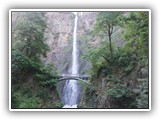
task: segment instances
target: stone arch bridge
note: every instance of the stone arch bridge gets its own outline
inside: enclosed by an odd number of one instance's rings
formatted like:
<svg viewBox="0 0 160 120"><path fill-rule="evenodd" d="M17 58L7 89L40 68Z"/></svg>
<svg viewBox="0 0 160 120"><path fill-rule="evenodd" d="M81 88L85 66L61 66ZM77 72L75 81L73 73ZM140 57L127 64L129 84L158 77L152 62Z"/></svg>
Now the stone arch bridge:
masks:
<svg viewBox="0 0 160 120"><path fill-rule="evenodd" d="M66 80L76 80L88 83L88 82L91 77L88 75L83 75L75 74L77 75L71 74L63 74L59 76L55 76L55 80L56 78L58 82Z"/></svg>

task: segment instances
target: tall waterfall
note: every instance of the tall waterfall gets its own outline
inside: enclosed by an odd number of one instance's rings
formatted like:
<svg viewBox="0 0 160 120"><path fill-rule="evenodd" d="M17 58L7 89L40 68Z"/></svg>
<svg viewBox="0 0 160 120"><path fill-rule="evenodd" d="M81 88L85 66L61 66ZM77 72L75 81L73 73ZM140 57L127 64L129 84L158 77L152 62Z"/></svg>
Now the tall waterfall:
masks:
<svg viewBox="0 0 160 120"><path fill-rule="evenodd" d="M77 81L75 80L70 80L66 81L66 83L64 89L64 98L65 104L63 108L77 108L78 97L79 95ZM78 74L78 70L79 66L78 65L78 56L77 41L77 28L78 16L76 12L74 13L75 15L74 27L73 36L73 43L72 58L72 67L71 71L72 69L71 73L72 75L76 75Z"/></svg>

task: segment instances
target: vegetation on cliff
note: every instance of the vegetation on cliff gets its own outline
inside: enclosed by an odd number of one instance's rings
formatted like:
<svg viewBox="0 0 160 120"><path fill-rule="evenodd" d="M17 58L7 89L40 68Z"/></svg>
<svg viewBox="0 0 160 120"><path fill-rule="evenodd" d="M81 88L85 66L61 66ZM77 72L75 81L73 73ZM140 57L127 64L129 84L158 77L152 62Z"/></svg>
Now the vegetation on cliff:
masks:
<svg viewBox="0 0 160 120"><path fill-rule="evenodd" d="M92 76L91 85L85 87L85 90L81 102L80 107L103 108L148 108L148 56L149 26L149 19L148 12L125 12L127 13L119 12L100 12L97 17L96 22L94 29L94 35L100 36L103 41L101 41L99 46L94 48L90 48L88 53L84 56L85 59L92 63L92 69L89 71ZM112 33L119 28L121 28L121 36L125 43L120 47L115 46L117 45L112 44Z"/></svg>
<svg viewBox="0 0 160 120"><path fill-rule="evenodd" d="M45 43L44 36L46 25L45 20L44 13L36 12L21 12L23 13L18 13L16 14L21 14L21 18L24 18L16 22L12 28L12 61L12 75L11 98L12 101L11 106L13 108L40 108L59 107L60 103L58 94L56 90L56 82L53 78L53 76L58 74L55 67L51 64L44 64L42 61L42 57L45 57L47 52L49 49L48 45Z"/></svg>
<svg viewBox="0 0 160 120"><path fill-rule="evenodd" d="M111 11L109 12L94 12L94 16L90 11L88 16L86 11L85 13L86 17L81 17L78 24L77 35L78 43L80 50L80 58L79 62L80 66L80 74L90 74L91 78L88 85L83 83L84 88L78 107L83 108L149 108L149 87L149 80L148 76L149 62L148 56L149 50L148 48L149 44L149 12L115 12ZM66 73L70 70L72 42L73 16L68 12L63 14L58 12L54 13L34 12L13 12L11 17L18 16L14 21L12 18L12 35L11 68L11 106L13 109L20 108L62 108L63 105L61 101L63 89L65 82L61 82L57 83L53 76L58 75L59 71ZM96 20L91 20L95 17L96 15ZM48 38L48 44L46 41ZM116 44L120 42L120 45ZM48 61L54 61L51 63ZM67 21L63 20L66 18ZM46 31L51 31L47 33Z"/></svg>

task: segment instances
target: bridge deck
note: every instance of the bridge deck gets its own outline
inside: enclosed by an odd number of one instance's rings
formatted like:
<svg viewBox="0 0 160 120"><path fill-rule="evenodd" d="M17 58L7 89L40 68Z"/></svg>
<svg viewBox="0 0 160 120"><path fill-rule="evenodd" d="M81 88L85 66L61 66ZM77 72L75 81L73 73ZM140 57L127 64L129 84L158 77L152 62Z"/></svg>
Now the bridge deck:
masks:
<svg viewBox="0 0 160 120"><path fill-rule="evenodd" d="M63 74L60 76L65 77L89 77L91 76L87 75L82 74L84 75L76 74Z"/></svg>
<svg viewBox="0 0 160 120"><path fill-rule="evenodd" d="M77 75L71 74L61 74L63 75L55 76L53 77L56 78L69 78L67 77L71 78L69 77L76 78L90 78L90 76L88 75L81 75L75 74Z"/></svg>
<svg viewBox="0 0 160 120"><path fill-rule="evenodd" d="M75 74L77 75L71 74L63 74L60 76L55 76L56 79L58 79L58 81L69 80L78 80L85 81L89 80L90 76L88 75L81 75Z"/></svg>

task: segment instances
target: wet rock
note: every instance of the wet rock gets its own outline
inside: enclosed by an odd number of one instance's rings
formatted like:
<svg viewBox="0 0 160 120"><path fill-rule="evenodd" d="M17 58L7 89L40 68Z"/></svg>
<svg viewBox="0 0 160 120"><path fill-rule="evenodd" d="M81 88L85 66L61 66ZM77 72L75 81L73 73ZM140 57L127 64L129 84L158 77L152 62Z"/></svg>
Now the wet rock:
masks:
<svg viewBox="0 0 160 120"><path fill-rule="evenodd" d="M74 27L74 14L70 12L47 12L45 15L46 19L47 27L46 31L45 36L46 41L50 48L51 49L47 56L48 57L44 60L46 64L47 63L51 62L54 63L54 64L61 74L67 74L71 73L72 52L73 29ZM79 16L78 21L77 33L77 37L79 49L79 74L85 74L87 70L91 68L91 64L82 59L81 56L85 53L86 53L85 49L84 49L80 47L86 45L86 43L82 41L84 40L82 39L78 39L82 37L80 36L85 36L90 35L91 31L92 30L95 23L96 15L98 14L95 12L84 12L82 16ZM63 90L65 83L65 81L58 83L57 88L61 97L62 100L63 98ZM82 91L81 87L80 86L80 91ZM94 42L93 40L92 44Z"/></svg>
<svg viewBox="0 0 160 120"><path fill-rule="evenodd" d="M141 78L147 78L148 76L148 69L144 68L141 68L139 76Z"/></svg>

